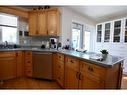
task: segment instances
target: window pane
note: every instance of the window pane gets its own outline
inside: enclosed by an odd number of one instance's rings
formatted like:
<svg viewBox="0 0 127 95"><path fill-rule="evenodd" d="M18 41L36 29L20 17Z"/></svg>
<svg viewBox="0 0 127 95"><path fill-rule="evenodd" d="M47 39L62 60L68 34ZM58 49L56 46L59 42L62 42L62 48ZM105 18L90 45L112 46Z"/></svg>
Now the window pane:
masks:
<svg viewBox="0 0 127 95"><path fill-rule="evenodd" d="M3 25L13 26L17 26L17 17L9 15L1 14L0 15L0 24Z"/></svg>
<svg viewBox="0 0 127 95"><path fill-rule="evenodd" d="M86 31L85 30L84 37L84 49L89 51L90 47L90 32Z"/></svg>
<svg viewBox="0 0 127 95"><path fill-rule="evenodd" d="M3 27L2 25L2 41L5 42L6 41L16 43L17 39L17 28L9 27Z"/></svg>
<svg viewBox="0 0 127 95"><path fill-rule="evenodd" d="M72 32L72 40L73 48L78 49L80 48L80 32L82 32L78 29L73 29Z"/></svg>
<svg viewBox="0 0 127 95"><path fill-rule="evenodd" d="M18 40L17 35L18 37L17 33L18 35L17 28L17 20L18 20L16 16L11 15L7 14L2 14L1 12L0 17L0 42L5 42L6 41L14 43L15 43L19 42L16 40Z"/></svg>
<svg viewBox="0 0 127 95"><path fill-rule="evenodd" d="M75 49L79 49L83 48L83 34L82 36L83 32L83 25L82 25L78 23L73 22L72 25L72 47Z"/></svg>

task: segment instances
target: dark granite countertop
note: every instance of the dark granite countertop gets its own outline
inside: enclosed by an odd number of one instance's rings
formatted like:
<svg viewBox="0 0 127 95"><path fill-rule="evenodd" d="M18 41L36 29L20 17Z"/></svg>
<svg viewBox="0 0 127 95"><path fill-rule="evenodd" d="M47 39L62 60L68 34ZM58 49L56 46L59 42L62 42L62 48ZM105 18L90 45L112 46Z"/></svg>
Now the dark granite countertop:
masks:
<svg viewBox="0 0 127 95"><path fill-rule="evenodd" d="M123 57L113 56L108 54L106 59L104 60L99 60L97 59L102 59L102 56L103 55L99 54L92 52L84 52L86 53L74 51L68 50L59 50L59 51L52 49L48 49L34 48L29 48L25 47L23 48L9 49L0 49L0 51L27 51L25 50L29 51L28 50L32 51L47 52L57 52L70 56L78 58L82 60L84 60L91 63L92 64L101 65L99 66L107 67L111 67L115 64L119 63L125 59Z"/></svg>

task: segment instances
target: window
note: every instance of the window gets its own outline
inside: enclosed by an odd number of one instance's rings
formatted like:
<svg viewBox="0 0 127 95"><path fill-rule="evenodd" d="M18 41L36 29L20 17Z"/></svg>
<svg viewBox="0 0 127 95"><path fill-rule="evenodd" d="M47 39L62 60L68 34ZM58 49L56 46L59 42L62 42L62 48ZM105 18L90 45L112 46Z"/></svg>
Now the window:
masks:
<svg viewBox="0 0 127 95"><path fill-rule="evenodd" d="M17 39L18 39L17 24L17 17L10 15L4 14L0 14L0 42L4 42L7 41L13 43L18 43Z"/></svg>
<svg viewBox="0 0 127 95"><path fill-rule="evenodd" d="M90 47L90 32L89 31L85 31L84 36L84 41L83 39L84 44L84 48L82 48L89 51Z"/></svg>
<svg viewBox="0 0 127 95"><path fill-rule="evenodd" d="M73 22L72 27L72 46L74 49L78 49L83 48L83 39L82 41L83 37L83 25L76 23Z"/></svg>

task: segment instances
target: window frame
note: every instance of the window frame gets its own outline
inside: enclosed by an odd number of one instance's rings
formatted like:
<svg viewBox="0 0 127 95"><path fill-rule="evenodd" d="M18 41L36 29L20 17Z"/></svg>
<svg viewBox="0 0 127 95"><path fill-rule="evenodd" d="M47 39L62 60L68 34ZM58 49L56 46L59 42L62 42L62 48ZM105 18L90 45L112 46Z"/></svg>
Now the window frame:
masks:
<svg viewBox="0 0 127 95"><path fill-rule="evenodd" d="M74 21L72 21L71 28L71 45L72 43L73 45L72 36L73 29L79 29L75 27L74 28L73 24L81 25L82 27L80 35L80 44L79 48L82 49L83 49L83 40L84 36L83 38L84 32L84 25L78 22Z"/></svg>
<svg viewBox="0 0 127 95"><path fill-rule="evenodd" d="M0 27L4 26L5 27L11 27L9 28L13 27L11 28L17 28L17 32L16 35L17 33L16 37L17 35L16 39L16 43L12 42L10 42L8 43L19 44L19 31L18 33L19 29L19 17L18 16L5 13L1 13L0 11L1 16L2 15L14 17L18 18L17 19L17 25L15 26L8 25L0 24ZM2 39L2 35L0 33L0 42L4 43L3 42ZM2 31L1 30L1 32L2 32Z"/></svg>

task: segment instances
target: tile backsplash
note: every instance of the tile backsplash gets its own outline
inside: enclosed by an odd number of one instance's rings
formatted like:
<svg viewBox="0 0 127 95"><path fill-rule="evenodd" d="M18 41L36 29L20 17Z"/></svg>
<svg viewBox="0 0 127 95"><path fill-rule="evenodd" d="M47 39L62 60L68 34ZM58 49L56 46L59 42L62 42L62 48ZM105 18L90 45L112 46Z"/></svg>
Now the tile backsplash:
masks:
<svg viewBox="0 0 127 95"><path fill-rule="evenodd" d="M37 36L39 37L33 37L25 36L23 37L21 36L19 37L20 41L20 45L23 46L41 46L42 44L42 40L43 42L47 42L48 40L48 43L50 38L57 38L59 41L59 38L57 37L43 37Z"/></svg>

